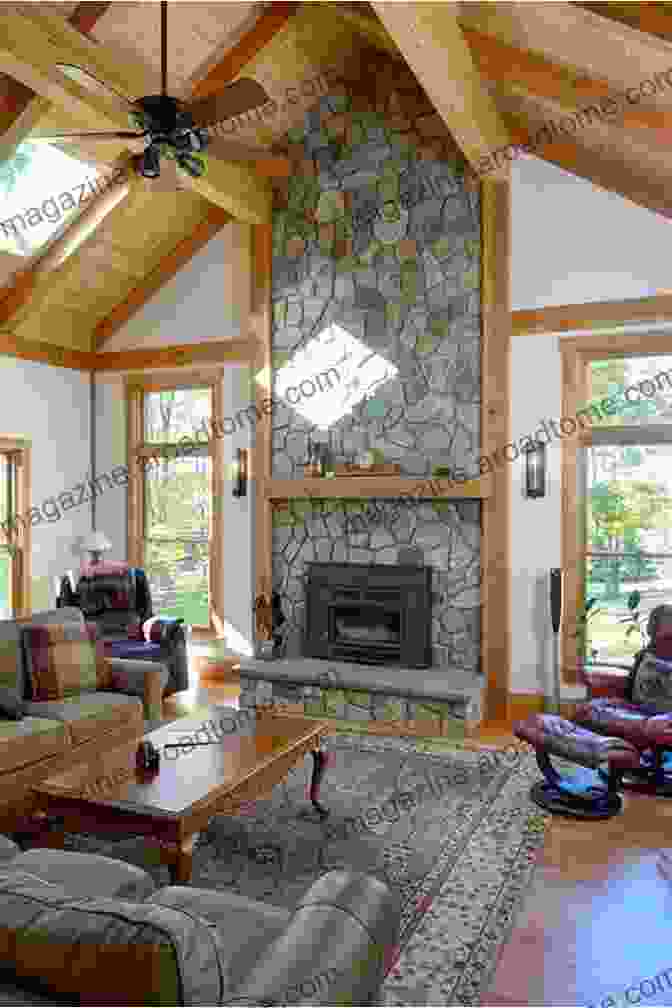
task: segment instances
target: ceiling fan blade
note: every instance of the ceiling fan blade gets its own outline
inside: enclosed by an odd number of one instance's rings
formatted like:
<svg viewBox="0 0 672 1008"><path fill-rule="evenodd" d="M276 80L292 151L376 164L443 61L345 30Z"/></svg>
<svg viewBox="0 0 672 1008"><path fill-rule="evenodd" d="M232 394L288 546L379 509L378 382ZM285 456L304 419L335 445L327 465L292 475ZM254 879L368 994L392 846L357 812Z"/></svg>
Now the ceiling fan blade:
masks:
<svg viewBox="0 0 672 1008"><path fill-rule="evenodd" d="M149 134L127 131L85 131L78 133L63 133L46 135L30 136L30 142L59 143L63 143L69 140L75 142L81 139L92 140L90 139L111 140L118 139L122 140L135 139L141 139Z"/></svg>
<svg viewBox="0 0 672 1008"><path fill-rule="evenodd" d="M127 115L135 106L131 100L99 80L89 72L74 64L56 63L56 68L78 85L104 97L116 101Z"/></svg>
<svg viewBox="0 0 672 1008"><path fill-rule="evenodd" d="M270 152L263 148L250 146L224 137L214 136L209 139L206 152L224 160L237 161L253 161L261 158L270 156Z"/></svg>
<svg viewBox="0 0 672 1008"><path fill-rule="evenodd" d="M292 164L290 159L281 155L275 155L266 149L248 146L219 136L210 137L207 149L207 153L217 158L234 162L248 162L263 161L266 170L264 174L269 174L273 177L289 177L292 170Z"/></svg>
<svg viewBox="0 0 672 1008"><path fill-rule="evenodd" d="M189 112L197 126L206 126L224 121L258 106L270 101L269 96L263 87L254 80L247 78L241 78L217 94L202 99L198 99L185 105L185 110Z"/></svg>

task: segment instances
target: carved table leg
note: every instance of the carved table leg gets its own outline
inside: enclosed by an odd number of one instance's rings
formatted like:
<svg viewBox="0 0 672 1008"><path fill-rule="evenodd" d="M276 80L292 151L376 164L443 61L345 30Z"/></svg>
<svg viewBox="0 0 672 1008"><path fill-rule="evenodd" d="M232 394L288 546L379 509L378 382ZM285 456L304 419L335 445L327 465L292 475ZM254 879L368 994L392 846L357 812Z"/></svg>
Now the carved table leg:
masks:
<svg viewBox="0 0 672 1008"><path fill-rule="evenodd" d="M168 867L171 884L176 885L182 885L189 884L191 880L193 861L193 850L195 841L195 837L192 836L171 847Z"/></svg>
<svg viewBox="0 0 672 1008"><path fill-rule="evenodd" d="M323 778L327 763L327 754L323 749L312 750L312 755L314 763L310 788L310 799L314 807L323 818L329 816L329 810L319 803L319 792L321 783Z"/></svg>

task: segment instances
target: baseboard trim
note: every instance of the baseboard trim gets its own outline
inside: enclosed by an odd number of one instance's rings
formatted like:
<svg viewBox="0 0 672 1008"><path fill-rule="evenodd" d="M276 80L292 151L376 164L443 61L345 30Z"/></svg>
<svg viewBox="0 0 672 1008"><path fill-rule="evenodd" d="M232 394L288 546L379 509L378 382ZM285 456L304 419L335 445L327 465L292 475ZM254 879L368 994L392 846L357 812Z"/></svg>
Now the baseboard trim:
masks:
<svg viewBox="0 0 672 1008"><path fill-rule="evenodd" d="M511 724L517 721L524 720L531 714L544 712L544 696L540 694L510 693L508 699L507 721ZM585 701L577 700L560 701L560 716L572 719L578 705Z"/></svg>

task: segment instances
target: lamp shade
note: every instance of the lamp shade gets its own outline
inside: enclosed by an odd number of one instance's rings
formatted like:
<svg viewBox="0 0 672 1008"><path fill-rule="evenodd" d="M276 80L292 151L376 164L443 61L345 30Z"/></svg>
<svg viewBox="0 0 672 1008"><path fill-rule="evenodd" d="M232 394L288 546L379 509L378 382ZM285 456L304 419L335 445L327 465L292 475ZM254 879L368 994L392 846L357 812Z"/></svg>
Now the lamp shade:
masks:
<svg viewBox="0 0 672 1008"><path fill-rule="evenodd" d="M81 552L105 552L112 549L112 544L102 532L95 531L82 538L80 546Z"/></svg>

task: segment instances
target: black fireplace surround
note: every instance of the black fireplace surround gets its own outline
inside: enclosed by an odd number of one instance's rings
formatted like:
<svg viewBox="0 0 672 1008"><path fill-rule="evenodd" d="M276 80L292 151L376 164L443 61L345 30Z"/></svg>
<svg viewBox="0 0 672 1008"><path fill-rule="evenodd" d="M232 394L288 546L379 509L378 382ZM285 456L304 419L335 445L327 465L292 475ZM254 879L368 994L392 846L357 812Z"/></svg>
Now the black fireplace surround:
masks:
<svg viewBox="0 0 672 1008"><path fill-rule="evenodd" d="M424 669L431 665L431 568L424 566L313 562L306 565L306 616L304 630L304 656L336 660L347 660L369 664L385 664Z"/></svg>

